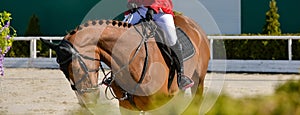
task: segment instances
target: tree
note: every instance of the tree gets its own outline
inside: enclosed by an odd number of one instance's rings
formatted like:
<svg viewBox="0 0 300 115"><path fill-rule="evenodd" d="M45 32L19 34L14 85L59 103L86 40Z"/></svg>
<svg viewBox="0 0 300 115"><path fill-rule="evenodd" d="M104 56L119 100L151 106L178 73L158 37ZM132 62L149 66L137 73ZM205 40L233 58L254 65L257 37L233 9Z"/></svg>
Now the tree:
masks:
<svg viewBox="0 0 300 115"><path fill-rule="evenodd" d="M269 4L269 8L270 8L266 13L266 23L263 28L263 34L274 35L280 35L281 33L279 18L280 16L278 13L278 8L276 4L276 1L275 0L271 0Z"/></svg>
<svg viewBox="0 0 300 115"><path fill-rule="evenodd" d="M278 8L275 0L271 0L269 3L269 8L270 8L266 13L266 23L264 26L263 30L263 34L270 35L281 35L281 32L279 19L280 15L278 13ZM268 40L264 40L262 41L266 49L265 51L269 51L263 54L270 53L273 60L274 59L286 59L285 56L286 58L288 54L284 52L288 49L285 46L285 44L287 44L286 40L274 40L270 41Z"/></svg>
<svg viewBox="0 0 300 115"><path fill-rule="evenodd" d="M16 41L13 43L13 47L12 49L9 53L9 56L14 57L29 57L30 55L30 41ZM42 34L41 30L40 29L39 19L38 19L37 15L33 14L30 18L27 28L25 32L24 36L41 36ZM37 50L41 50L42 48L42 44L38 42L37 45Z"/></svg>
<svg viewBox="0 0 300 115"><path fill-rule="evenodd" d="M39 20L37 16L38 15L33 14L31 17L25 33L25 36L38 36L42 35L42 32L40 30Z"/></svg>

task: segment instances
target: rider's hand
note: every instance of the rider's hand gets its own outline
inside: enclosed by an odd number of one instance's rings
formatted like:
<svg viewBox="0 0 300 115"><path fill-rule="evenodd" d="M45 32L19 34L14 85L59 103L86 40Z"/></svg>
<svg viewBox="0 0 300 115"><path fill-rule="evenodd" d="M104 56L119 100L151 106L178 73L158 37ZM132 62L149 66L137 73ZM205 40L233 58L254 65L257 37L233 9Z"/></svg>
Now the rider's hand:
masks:
<svg viewBox="0 0 300 115"><path fill-rule="evenodd" d="M148 10L146 14L146 20L148 21L153 20L153 18L154 10L152 8L148 8Z"/></svg>
<svg viewBox="0 0 300 115"><path fill-rule="evenodd" d="M139 6L135 3L128 3L127 6L129 10L130 8L131 13L133 13L137 11L138 7Z"/></svg>
<svg viewBox="0 0 300 115"><path fill-rule="evenodd" d="M138 7L139 6L135 3L128 3L127 6L128 9L137 9Z"/></svg>

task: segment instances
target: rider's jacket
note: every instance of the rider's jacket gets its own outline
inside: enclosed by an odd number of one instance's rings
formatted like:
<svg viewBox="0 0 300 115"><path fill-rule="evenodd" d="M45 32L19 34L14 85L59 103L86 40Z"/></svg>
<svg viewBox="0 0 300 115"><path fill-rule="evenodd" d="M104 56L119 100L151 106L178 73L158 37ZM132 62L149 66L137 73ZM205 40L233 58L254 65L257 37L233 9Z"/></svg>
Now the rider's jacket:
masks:
<svg viewBox="0 0 300 115"><path fill-rule="evenodd" d="M172 8L173 10L173 7L172 0L128 0L128 3L134 3L138 5L136 6L142 6L142 5L149 8L149 7L153 9L157 14L160 10L164 12L164 13L171 14L174 16L173 12Z"/></svg>

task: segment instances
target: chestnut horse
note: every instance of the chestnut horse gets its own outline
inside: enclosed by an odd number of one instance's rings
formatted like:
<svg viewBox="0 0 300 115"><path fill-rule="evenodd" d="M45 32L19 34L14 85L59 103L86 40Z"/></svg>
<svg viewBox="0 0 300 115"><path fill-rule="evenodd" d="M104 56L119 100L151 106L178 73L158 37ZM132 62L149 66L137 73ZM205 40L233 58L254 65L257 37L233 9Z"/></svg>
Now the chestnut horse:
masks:
<svg viewBox="0 0 300 115"><path fill-rule="evenodd" d="M72 88L75 92L80 102L88 106L96 103L99 96L98 70L102 67L100 61L104 62L112 70L110 74L105 73L105 77L102 83L106 84L108 89L112 89L114 98L119 100L119 106L128 110L143 111L152 110L166 104L181 93L177 85L177 77L170 81L173 83L168 85L171 67L170 59L166 59L166 54L163 53L155 39L151 38L151 31L144 30L141 24L133 26L133 25L117 21L109 20L93 20L81 25L66 35L62 41L58 44L54 44L42 39L42 42L57 52L57 61L60 65L60 68L64 73L66 77L70 82ZM191 90L194 98L191 102L199 105L204 85L204 79L207 72L210 53L208 40L203 30L191 19L182 15L175 16L175 25L186 33L195 49L194 56L184 62L185 72L186 76L191 76L195 83ZM149 35L147 38L145 35Z"/></svg>

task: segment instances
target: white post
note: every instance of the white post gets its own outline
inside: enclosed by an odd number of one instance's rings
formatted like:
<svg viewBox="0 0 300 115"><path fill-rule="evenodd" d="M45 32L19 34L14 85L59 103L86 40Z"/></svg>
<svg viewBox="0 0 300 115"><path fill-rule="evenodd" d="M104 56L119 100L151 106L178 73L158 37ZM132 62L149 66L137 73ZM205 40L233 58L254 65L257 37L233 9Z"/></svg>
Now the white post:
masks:
<svg viewBox="0 0 300 115"><path fill-rule="evenodd" d="M213 38L211 36L210 43L210 59L213 60Z"/></svg>
<svg viewBox="0 0 300 115"><path fill-rule="evenodd" d="M36 39L31 39L30 42L30 58L37 58L36 51L37 50L36 47L37 43L36 45Z"/></svg>
<svg viewBox="0 0 300 115"><path fill-rule="evenodd" d="M290 62L292 59L292 38L288 38L288 58Z"/></svg>
<svg viewBox="0 0 300 115"><path fill-rule="evenodd" d="M52 58L52 50L53 49L49 48L49 58ZM52 39L50 39L51 44L52 43Z"/></svg>

